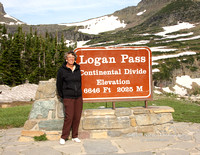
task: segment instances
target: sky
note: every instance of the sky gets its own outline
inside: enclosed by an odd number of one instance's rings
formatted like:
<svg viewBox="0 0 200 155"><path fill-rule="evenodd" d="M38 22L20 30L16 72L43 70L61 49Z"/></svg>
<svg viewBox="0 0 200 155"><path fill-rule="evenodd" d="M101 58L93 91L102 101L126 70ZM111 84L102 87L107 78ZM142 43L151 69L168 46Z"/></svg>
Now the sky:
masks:
<svg viewBox="0 0 200 155"><path fill-rule="evenodd" d="M53 24L70 23L83 21L89 19L98 17L114 13L116 11L125 8L129 6L137 6L137 4L142 0L0 0L4 7L5 12L9 15L18 19L25 23L33 25L44 24Z"/></svg>

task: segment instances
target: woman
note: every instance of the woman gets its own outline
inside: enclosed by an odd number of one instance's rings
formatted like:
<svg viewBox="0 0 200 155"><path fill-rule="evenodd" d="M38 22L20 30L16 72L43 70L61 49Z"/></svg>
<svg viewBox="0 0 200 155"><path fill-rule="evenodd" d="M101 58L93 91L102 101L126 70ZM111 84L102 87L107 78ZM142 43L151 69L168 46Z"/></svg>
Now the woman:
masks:
<svg viewBox="0 0 200 155"><path fill-rule="evenodd" d="M65 142L68 138L70 133L71 127L72 129L72 141L78 142L82 142L81 141L78 137L78 130L82 111L83 103L82 97L81 82L81 78L80 65L79 65L75 62L77 57L75 53L72 51L69 52L64 55L66 61L63 64L59 69L57 75L57 81L56 83L58 94L63 100L64 108L65 115L61 138L60 139L60 144L65 144Z"/></svg>

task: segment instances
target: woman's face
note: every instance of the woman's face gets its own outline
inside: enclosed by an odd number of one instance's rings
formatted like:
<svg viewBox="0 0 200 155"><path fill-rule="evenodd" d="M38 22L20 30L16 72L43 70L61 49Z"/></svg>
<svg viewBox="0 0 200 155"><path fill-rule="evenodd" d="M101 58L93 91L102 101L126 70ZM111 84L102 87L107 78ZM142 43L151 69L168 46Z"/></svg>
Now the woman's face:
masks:
<svg viewBox="0 0 200 155"><path fill-rule="evenodd" d="M75 61L75 56L71 54L68 54L66 59L69 65L73 65Z"/></svg>

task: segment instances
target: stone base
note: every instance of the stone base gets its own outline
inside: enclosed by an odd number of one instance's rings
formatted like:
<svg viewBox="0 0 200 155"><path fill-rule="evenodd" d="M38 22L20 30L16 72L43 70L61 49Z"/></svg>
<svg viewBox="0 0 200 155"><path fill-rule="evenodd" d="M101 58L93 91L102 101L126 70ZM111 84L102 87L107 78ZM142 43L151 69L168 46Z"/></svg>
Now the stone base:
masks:
<svg viewBox="0 0 200 155"><path fill-rule="evenodd" d="M79 128L79 136L81 139L92 138L105 138L125 136L129 136L133 134L147 134L151 133L155 134L159 134L162 132L166 134L171 132L173 132L169 130L170 126L173 121L172 112L174 112L173 108L165 106L150 106L147 108L142 107L120 108L116 108L115 110L111 109L88 109L83 111ZM48 140L59 140L63 123L63 118L58 119L53 119L53 117L47 117L47 119L30 119L25 123L24 128L18 141L32 141L34 136L38 136L46 134Z"/></svg>

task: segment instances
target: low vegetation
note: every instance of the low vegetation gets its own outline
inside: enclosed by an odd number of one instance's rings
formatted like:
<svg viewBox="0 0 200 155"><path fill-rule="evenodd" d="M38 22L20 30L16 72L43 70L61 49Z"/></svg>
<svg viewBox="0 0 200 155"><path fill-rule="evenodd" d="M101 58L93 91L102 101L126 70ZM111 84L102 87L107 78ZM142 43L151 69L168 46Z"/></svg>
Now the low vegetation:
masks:
<svg viewBox="0 0 200 155"><path fill-rule="evenodd" d="M46 134L45 134L38 136L34 136L34 140L37 141L44 141L48 140L46 136Z"/></svg>

